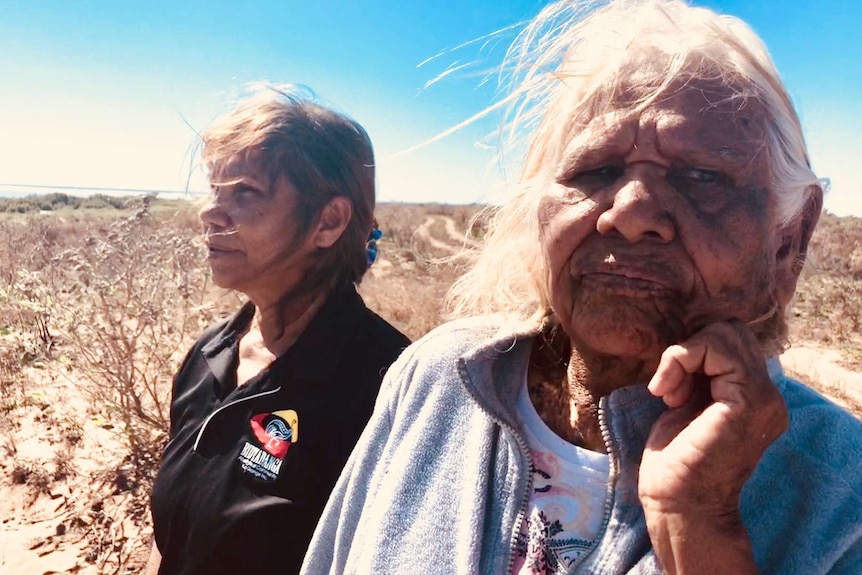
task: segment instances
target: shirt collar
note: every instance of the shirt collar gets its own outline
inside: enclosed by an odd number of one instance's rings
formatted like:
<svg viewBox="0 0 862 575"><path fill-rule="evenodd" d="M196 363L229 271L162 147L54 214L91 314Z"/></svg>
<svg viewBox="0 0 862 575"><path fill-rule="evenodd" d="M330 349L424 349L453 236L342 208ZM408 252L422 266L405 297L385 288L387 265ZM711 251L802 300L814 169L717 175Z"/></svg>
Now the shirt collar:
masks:
<svg viewBox="0 0 862 575"><path fill-rule="evenodd" d="M316 383L324 383L332 380L347 348L353 341L357 325L366 308L352 283L332 290L321 308L294 344L268 367L270 372L279 376L266 378L264 389L279 384L282 380L293 381L312 381ZM247 331L255 312L254 304L248 301L228 321L215 337L200 349L212 371L224 386L234 382L238 358L238 342Z"/></svg>

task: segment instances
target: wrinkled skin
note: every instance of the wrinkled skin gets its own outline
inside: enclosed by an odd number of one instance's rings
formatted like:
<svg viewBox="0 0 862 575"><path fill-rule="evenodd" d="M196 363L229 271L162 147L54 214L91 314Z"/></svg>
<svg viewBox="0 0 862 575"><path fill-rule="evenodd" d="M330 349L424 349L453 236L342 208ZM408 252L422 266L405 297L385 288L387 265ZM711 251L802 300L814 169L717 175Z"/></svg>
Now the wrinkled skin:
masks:
<svg viewBox="0 0 862 575"><path fill-rule="evenodd" d="M311 265L311 256L315 251L310 236L301 235L296 215L297 192L284 176L270 184L253 154L232 157L213 166L211 175L212 189L211 201L199 212L208 248L208 259L216 285L243 292L262 305L275 301L291 286L296 284Z"/></svg>
<svg viewBox="0 0 862 575"><path fill-rule="evenodd" d="M580 346L599 354L655 362L664 349L714 321L737 318L747 321L765 313L771 306L777 236L773 225L763 127L758 120L758 105L725 99L729 94L690 87L656 103L640 114L618 109L596 118L572 138L557 169L556 183L540 205L540 218L553 308L570 337Z"/></svg>
<svg viewBox="0 0 862 575"><path fill-rule="evenodd" d="M546 422L562 436L582 438L581 444L604 451L595 415L598 398L618 388L640 382L672 407L655 423L640 468L639 493L655 551L667 573L754 572L750 545L738 512L739 492L771 442L787 428L787 412L780 394L769 379L759 341L746 324L789 302L821 204L818 190L797 222L780 230L775 222L765 145L764 115L759 103L735 97L733 91L718 83L692 82L676 87L640 113L620 108L598 116L573 134L556 169L555 180L538 210L552 308L573 345L567 406L557 406L567 417L547 417L549 405L542 405Z"/></svg>

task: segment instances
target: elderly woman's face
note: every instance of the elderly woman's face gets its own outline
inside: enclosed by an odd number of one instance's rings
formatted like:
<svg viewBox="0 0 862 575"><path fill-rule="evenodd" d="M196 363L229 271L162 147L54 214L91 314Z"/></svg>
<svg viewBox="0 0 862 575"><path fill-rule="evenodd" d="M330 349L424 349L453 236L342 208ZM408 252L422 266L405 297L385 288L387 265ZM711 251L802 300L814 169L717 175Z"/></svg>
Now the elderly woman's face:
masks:
<svg viewBox="0 0 862 575"><path fill-rule="evenodd" d="M300 232L296 211L298 198L296 189L283 177L271 183L253 154L234 157L212 166L210 178L212 191L211 199L200 213L208 250L208 259L216 285L246 293L254 299L257 294L261 300L278 297L297 282L307 270L309 255L315 251Z"/></svg>
<svg viewBox="0 0 862 575"><path fill-rule="evenodd" d="M663 97L640 113L620 109L592 119L586 127L573 135L556 169L555 182L538 208L552 307L572 340L601 354L654 359L670 344L684 339L708 323L735 318L748 322L768 312L773 302L773 271L778 245L773 223L762 109L759 104L734 98L730 89L693 83Z"/></svg>

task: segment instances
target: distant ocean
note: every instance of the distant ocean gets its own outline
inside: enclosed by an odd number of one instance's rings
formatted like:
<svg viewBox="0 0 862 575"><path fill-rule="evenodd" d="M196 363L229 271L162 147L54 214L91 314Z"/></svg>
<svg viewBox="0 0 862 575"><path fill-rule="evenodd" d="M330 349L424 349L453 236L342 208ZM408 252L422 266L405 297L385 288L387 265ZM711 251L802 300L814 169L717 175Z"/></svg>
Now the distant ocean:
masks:
<svg viewBox="0 0 862 575"><path fill-rule="evenodd" d="M207 193L202 191L189 191L125 188L117 188L70 186L19 184L0 184L0 198L17 198L55 193L64 193L70 196L83 197L99 194L110 196L137 196L149 194L168 199L194 199Z"/></svg>

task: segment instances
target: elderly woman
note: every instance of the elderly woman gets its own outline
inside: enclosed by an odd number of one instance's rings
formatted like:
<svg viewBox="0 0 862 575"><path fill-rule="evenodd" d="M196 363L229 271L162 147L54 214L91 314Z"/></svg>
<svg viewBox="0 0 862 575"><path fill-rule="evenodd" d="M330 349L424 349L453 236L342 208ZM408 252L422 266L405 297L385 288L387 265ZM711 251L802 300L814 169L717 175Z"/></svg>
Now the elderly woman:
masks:
<svg viewBox="0 0 862 575"><path fill-rule="evenodd" d="M534 126L515 197L498 209L475 267L453 288L457 312L484 315L442 326L406 351L389 372L371 420L334 491L303 564L304 574L698 574L851 574L862 570L862 423L783 373L776 357L786 343L785 317L822 204L822 187L809 166L798 118L762 43L744 23L675 1L617 2L585 13L566 0L544 8L509 53L523 76L512 98L517 129Z"/></svg>
<svg viewBox="0 0 862 575"><path fill-rule="evenodd" d="M298 91L269 87L258 91L216 122L202 135L203 157L209 167L212 197L200 214L214 283L244 293L249 300L234 316L209 328L192 348L174 379L170 437L153 490L152 507L156 544L149 574L217 574L297 572L318 518L340 472L371 413L384 371L409 342L401 333L365 307L355 288L369 265L366 243L374 231L375 179L372 146L366 133L357 122L318 104Z"/></svg>

